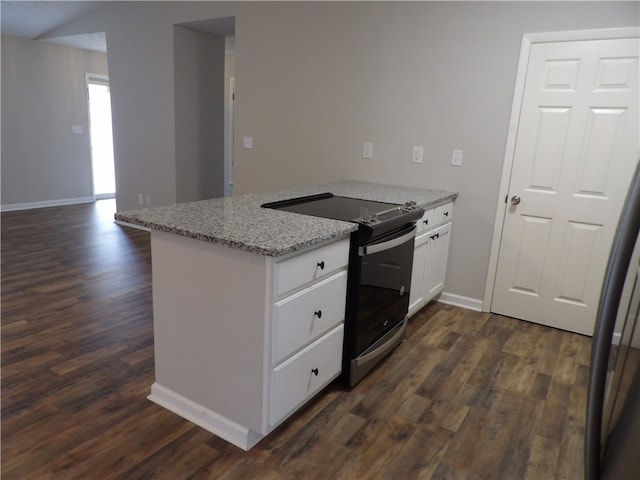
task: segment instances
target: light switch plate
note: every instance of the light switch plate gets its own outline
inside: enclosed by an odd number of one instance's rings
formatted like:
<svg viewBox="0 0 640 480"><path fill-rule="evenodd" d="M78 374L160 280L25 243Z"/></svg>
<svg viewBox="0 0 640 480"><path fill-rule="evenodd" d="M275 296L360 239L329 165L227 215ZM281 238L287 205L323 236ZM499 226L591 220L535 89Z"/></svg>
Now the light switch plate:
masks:
<svg viewBox="0 0 640 480"><path fill-rule="evenodd" d="M451 165L454 166L462 166L463 150L456 150L454 149L452 154Z"/></svg>
<svg viewBox="0 0 640 480"><path fill-rule="evenodd" d="M363 144L362 157L364 159L372 159L373 157L373 144L369 142L364 142Z"/></svg>
<svg viewBox="0 0 640 480"><path fill-rule="evenodd" d="M244 138L243 136L243 147L247 149L252 149L253 147L253 139L254 138L245 136Z"/></svg>
<svg viewBox="0 0 640 480"><path fill-rule="evenodd" d="M413 163L419 164L423 163L423 157L424 147L422 146L413 146L411 163L412 162Z"/></svg>

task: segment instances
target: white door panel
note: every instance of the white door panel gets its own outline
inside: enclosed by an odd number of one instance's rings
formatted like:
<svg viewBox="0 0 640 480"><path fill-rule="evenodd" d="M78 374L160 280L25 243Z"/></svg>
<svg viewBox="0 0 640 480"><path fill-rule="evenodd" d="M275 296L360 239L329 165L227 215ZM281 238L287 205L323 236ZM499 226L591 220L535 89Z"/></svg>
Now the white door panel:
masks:
<svg viewBox="0 0 640 480"><path fill-rule="evenodd" d="M592 334L603 276L616 225L640 149L638 111L638 39L616 39L535 44L531 46L518 127L508 198L520 197L520 203L507 208L504 220L491 311L585 334Z"/></svg>

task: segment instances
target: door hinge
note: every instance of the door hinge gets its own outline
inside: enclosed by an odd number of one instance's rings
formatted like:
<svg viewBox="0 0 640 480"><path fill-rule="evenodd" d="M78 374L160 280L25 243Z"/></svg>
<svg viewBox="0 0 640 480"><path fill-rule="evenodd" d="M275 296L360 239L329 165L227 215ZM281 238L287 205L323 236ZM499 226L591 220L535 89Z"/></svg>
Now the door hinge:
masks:
<svg viewBox="0 0 640 480"><path fill-rule="evenodd" d="M508 198L508 192L505 197L504 203L507 204Z"/></svg>

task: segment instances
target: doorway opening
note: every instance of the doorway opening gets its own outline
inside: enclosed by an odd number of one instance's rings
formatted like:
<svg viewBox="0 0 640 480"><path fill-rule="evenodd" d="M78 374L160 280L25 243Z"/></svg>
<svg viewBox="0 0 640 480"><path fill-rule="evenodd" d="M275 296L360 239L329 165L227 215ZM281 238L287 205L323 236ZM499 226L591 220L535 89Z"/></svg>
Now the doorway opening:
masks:
<svg viewBox="0 0 640 480"><path fill-rule="evenodd" d="M92 171L93 195L95 200L110 198L114 198L116 193L112 127L111 102L110 95L109 78L103 75L87 74L86 78L88 98L90 144Z"/></svg>
<svg viewBox="0 0 640 480"><path fill-rule="evenodd" d="M229 78L229 93L227 99L228 108L225 117L225 128L226 132L225 145L225 166L224 170L225 174L225 196L231 196L233 193L233 169L234 159L233 155L234 133L235 84L235 76Z"/></svg>
<svg viewBox="0 0 640 480"><path fill-rule="evenodd" d="M176 201L192 201L233 195L233 129L235 74L235 16L196 20L174 25L174 80L176 127L176 155L183 160L176 170Z"/></svg>

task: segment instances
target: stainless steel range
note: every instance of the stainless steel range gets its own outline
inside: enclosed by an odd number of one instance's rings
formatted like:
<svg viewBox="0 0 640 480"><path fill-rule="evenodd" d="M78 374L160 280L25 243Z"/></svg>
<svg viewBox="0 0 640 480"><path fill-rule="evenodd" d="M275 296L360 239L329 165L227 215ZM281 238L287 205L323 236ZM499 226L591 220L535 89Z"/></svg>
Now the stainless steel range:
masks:
<svg viewBox="0 0 640 480"><path fill-rule="evenodd" d="M345 321L345 336L343 354L343 380L351 386L356 384L396 346L402 341L407 322L415 232L415 223L425 212L411 201L402 205L336 196L330 193L316 195L269 203L261 206L298 213L359 223L359 229L351 235L350 253Z"/></svg>

